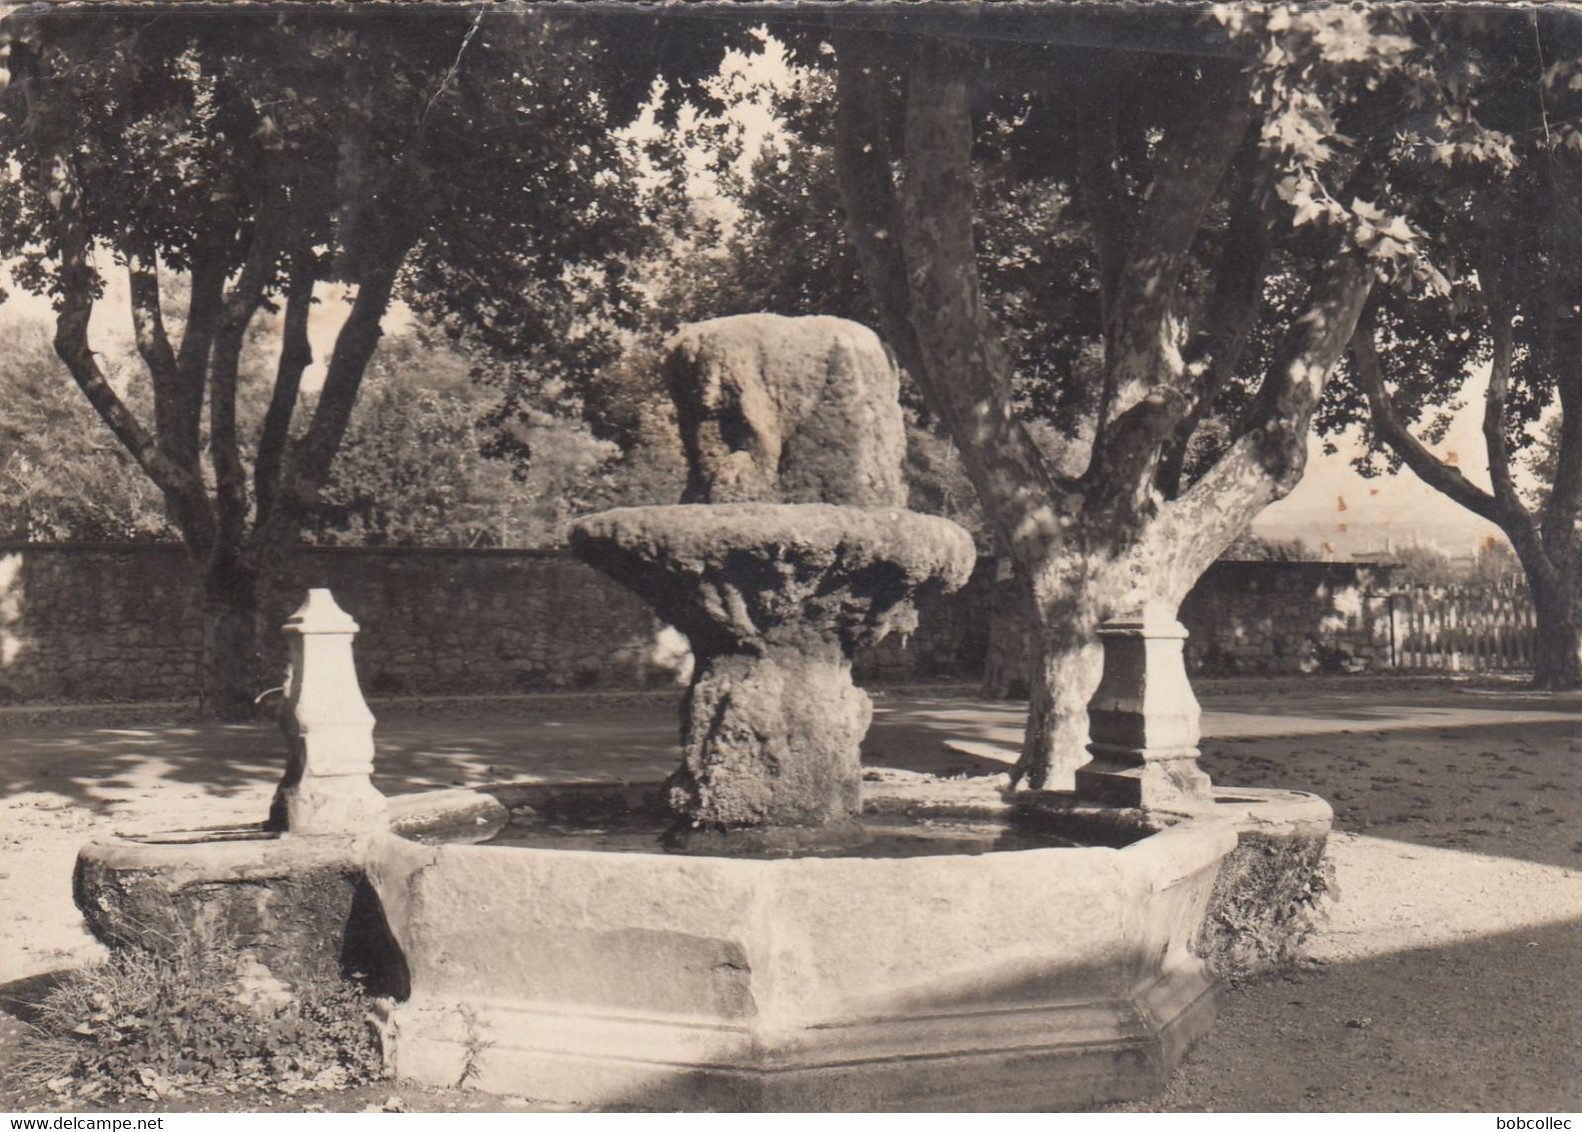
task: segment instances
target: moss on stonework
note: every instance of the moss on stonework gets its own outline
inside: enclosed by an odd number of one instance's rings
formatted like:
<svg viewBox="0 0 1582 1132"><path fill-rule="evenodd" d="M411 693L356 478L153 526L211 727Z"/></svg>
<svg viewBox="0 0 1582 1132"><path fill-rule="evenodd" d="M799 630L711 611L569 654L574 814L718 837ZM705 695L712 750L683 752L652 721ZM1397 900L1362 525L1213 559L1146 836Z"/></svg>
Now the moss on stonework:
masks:
<svg viewBox="0 0 1582 1132"><path fill-rule="evenodd" d="M1334 892L1333 865L1325 858L1326 836L1283 836L1243 833L1235 850L1224 859L1212 890L1207 916L1193 948L1216 975L1227 980L1240 980L1290 969L1301 960L1306 943L1315 930L1321 899Z"/></svg>
<svg viewBox="0 0 1582 1132"><path fill-rule="evenodd" d="M133 867L80 858L74 876L74 897L91 932L113 952L134 951L168 959L177 940L201 939L220 932L257 958L275 975L291 985L355 975L376 993L405 998L409 982L404 958L393 939L380 904L360 866L344 861L287 861L196 877L169 868Z"/></svg>

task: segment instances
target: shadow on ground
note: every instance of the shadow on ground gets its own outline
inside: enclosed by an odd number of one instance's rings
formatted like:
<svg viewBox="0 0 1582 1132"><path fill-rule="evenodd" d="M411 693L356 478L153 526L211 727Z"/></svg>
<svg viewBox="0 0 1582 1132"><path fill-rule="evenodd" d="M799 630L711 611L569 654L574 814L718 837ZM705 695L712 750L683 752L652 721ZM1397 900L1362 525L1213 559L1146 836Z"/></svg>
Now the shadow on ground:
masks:
<svg viewBox="0 0 1582 1132"><path fill-rule="evenodd" d="M1315 950L1325 962L1290 978L1233 989L1216 1030L1190 1056L1154 1109L1540 1111L1582 1108L1582 719L1576 699L1511 693L1474 695L1447 689L1433 692L1201 695L1206 707L1203 765L1221 784L1306 789L1329 799L1336 811L1340 898ZM273 728L191 725L160 728L44 727L0 733L0 794L38 799L40 825L11 836L69 836L74 845L105 826L82 811L131 815L142 797L156 802L172 788L232 808L266 797L282 768L282 743ZM441 785L527 779L652 780L668 772L676 758L673 703L583 706L570 702L533 708L404 712L380 707L378 784L390 794ZM871 765L960 774L998 773L1016 758L1022 707L956 697L879 696L866 757ZM521 1101L423 1090L427 1110L522 1110ZM29 889L68 892L69 852L53 874L29 873ZM360 1094L344 1102L360 1109L369 1099Z"/></svg>
<svg viewBox="0 0 1582 1132"><path fill-rule="evenodd" d="M1189 1053L1164 1095L1123 1110L1314 1112L1418 1111L1575 1112L1582 1108L1582 921L1575 921L1483 937L1457 945L1403 951L1362 961L1318 965L1287 977L1230 989L1214 1030Z"/></svg>

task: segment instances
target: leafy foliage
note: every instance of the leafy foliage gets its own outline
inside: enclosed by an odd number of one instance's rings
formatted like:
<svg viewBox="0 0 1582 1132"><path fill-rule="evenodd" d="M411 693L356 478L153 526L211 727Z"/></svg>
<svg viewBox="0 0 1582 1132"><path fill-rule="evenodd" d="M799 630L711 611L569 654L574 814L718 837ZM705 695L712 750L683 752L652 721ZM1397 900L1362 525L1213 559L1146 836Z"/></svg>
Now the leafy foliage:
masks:
<svg viewBox="0 0 1582 1132"><path fill-rule="evenodd" d="M65 1100L109 1102L135 1098L162 1100L176 1094L230 1092L243 1087L260 1087L289 1093L311 1088L339 1088L384 1077L382 1054L367 1019L368 998L356 983L327 979L305 980L288 991L246 952L195 933L161 956L137 949L116 950L108 959L71 973L42 1001L39 1020L26 1039L20 1071L29 1082Z"/></svg>
<svg viewBox="0 0 1582 1132"><path fill-rule="evenodd" d="M1317 928L1325 898L1338 898L1333 861L1325 856L1326 839L1323 835L1275 837L1245 833L1221 866L1210 898L1208 911L1194 948L1218 977L1242 979L1290 969L1301 961L1305 945Z"/></svg>
<svg viewBox="0 0 1582 1132"><path fill-rule="evenodd" d="M503 545L503 524L517 495L508 463L484 458L479 420L488 412L490 397L470 381L471 364L454 352L427 346L411 334L386 339L370 362L363 389L317 511L305 532L315 542L361 545Z"/></svg>
<svg viewBox="0 0 1582 1132"><path fill-rule="evenodd" d="M311 6L227 11L11 9L4 22L13 80L0 102L0 247L21 287L56 302L56 349L104 423L161 494L202 582L211 619L204 703L225 714L245 713L251 700L258 586L313 514L344 436L389 303L398 292L451 332L512 353L525 378L506 389L536 388L608 359L607 341L635 300L627 261L645 232L616 127L636 115L661 70L674 75L661 111L689 92L688 74L719 55L719 37L673 37L656 28L653 13L622 9ZM138 352L150 378L150 411L129 403L104 370L88 334L109 270L126 271ZM243 436L240 374L250 326L261 312L279 309L285 321L266 409L257 430ZM335 283L354 293L306 427L296 423L310 354L306 328L315 295ZM178 337L164 315L164 296L176 278L191 281Z"/></svg>
<svg viewBox="0 0 1582 1132"><path fill-rule="evenodd" d="M130 458L70 382L41 325L9 318L0 327L9 348L0 360L0 398L7 408L0 422L0 538L34 541L130 541L168 537L169 531L159 494L137 471ZM118 381L131 376L117 373Z"/></svg>
<svg viewBox="0 0 1582 1132"><path fill-rule="evenodd" d="M1381 166L1395 199L1415 201L1413 246L1442 266L1445 284L1417 294L1377 294L1352 345L1345 382L1332 386L1319 420L1327 432L1359 426L1373 448L1359 463L1364 473L1405 465L1431 486L1501 528L1519 556L1540 613L1535 682L1544 687L1582 686L1582 538L1575 519L1582 501L1582 396L1575 360L1581 341L1575 316L1582 298L1582 213L1577 203L1582 177L1582 31L1568 13L1539 9L1444 8L1411 19L1418 50L1404 74L1402 97L1414 112L1411 132L1398 139ZM1438 451L1453 413L1465 407L1472 380L1485 374L1482 433L1489 471L1487 486L1466 476L1458 454ZM1543 443L1545 428L1557 443Z"/></svg>

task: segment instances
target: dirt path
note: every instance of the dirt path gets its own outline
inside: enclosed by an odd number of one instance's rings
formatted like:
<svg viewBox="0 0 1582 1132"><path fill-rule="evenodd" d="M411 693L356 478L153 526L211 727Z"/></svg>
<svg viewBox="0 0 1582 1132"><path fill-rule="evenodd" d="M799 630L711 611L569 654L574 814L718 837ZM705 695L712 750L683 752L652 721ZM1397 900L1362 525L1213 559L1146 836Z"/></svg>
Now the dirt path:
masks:
<svg viewBox="0 0 1582 1132"><path fill-rule="evenodd" d="M1556 721L1548 710L1491 722L1205 742L1205 763L1216 781L1310 789L1332 800L1340 833L1331 841L1340 892L1313 947L1314 966L1291 977L1231 990L1214 1031L1190 1053L1165 1095L1146 1107L1159 1110L1575 1112L1582 1108L1582 722Z"/></svg>
<svg viewBox="0 0 1582 1132"><path fill-rule="evenodd" d="M1331 845L1340 887L1308 969L1284 979L1230 989L1215 1031L1192 1051L1163 1096L1137 1109L1292 1111L1402 1110L1567 1111L1582 1109L1582 701L1566 698L1410 686L1368 689L1314 685L1312 689L1242 686L1205 690L1204 764L1218 784L1306 788L1332 800L1339 830ZM69 899L70 864L80 842L113 829L157 829L259 818L279 770L278 739L259 728L106 728L65 724L0 733L0 984L73 965L96 954ZM655 778L671 764L671 707L651 701L593 707L569 701L451 713L381 711L379 780L385 790L509 778ZM989 771L1014 756L1021 716L1014 708L963 699L889 696L879 700L869 761L924 770ZM394 1093L411 1110L523 1109L527 1102L385 1086L341 1095L194 1100L190 1108L378 1108ZM0 1025L0 1109L27 1107L5 1082L3 1059L11 1027Z"/></svg>

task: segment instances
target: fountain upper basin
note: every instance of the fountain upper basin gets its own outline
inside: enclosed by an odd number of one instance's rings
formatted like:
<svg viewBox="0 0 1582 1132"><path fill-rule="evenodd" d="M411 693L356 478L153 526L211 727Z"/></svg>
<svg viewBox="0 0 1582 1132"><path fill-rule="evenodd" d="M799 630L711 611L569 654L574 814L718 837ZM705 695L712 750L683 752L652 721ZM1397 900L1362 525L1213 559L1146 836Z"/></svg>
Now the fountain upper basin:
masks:
<svg viewBox="0 0 1582 1132"><path fill-rule="evenodd" d="M745 503L618 508L584 518L573 525L570 542L577 555L641 594L662 618L688 635L696 647L723 647L811 632L835 635L847 644L867 643L894 629L908 631L916 622L909 600L934 590L958 588L969 578L977 556L969 534L948 520L898 509L808 504Z"/></svg>

